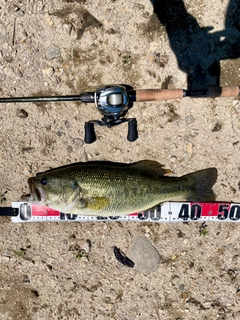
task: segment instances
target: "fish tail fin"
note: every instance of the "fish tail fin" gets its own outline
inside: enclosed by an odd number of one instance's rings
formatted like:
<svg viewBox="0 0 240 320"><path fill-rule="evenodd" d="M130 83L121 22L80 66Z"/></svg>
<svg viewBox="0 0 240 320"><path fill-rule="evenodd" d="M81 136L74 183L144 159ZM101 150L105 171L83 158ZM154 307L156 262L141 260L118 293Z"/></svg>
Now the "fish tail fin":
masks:
<svg viewBox="0 0 240 320"><path fill-rule="evenodd" d="M187 201L206 202L210 202L215 201L216 197L212 189L212 188L215 183L216 182L218 173L216 168L213 167L201 170L188 174L182 177L186 178L191 186L191 190L187 196L186 199Z"/></svg>

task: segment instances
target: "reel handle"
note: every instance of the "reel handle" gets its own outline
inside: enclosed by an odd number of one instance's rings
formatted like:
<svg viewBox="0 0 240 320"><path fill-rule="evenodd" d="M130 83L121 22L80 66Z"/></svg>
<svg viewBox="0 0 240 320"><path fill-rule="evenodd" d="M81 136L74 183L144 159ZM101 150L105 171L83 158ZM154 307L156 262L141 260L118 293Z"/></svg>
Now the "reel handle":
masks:
<svg viewBox="0 0 240 320"><path fill-rule="evenodd" d="M84 139L85 143L90 144L96 141L96 136L94 128L94 124L90 122L85 122L85 127L84 125L85 133Z"/></svg>
<svg viewBox="0 0 240 320"><path fill-rule="evenodd" d="M128 121L128 131L127 140L131 142L132 142L138 139L137 122L138 121L134 118Z"/></svg>

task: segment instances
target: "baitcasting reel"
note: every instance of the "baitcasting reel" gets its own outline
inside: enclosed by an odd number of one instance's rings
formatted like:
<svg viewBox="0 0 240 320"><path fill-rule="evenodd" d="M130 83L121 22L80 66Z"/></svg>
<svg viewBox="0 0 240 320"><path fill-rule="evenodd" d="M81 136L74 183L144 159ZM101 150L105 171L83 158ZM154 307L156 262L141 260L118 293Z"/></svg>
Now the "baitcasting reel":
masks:
<svg viewBox="0 0 240 320"><path fill-rule="evenodd" d="M128 122L128 131L127 140L132 142L138 138L137 127L137 122L135 118L128 119L124 117L129 109L133 106L133 102L129 100L129 96L126 90L132 90L133 88L129 86L119 85L108 85L98 88L94 94L94 101L96 106L98 110L103 116L102 121L96 120L91 120L85 123L85 143L92 143L96 140L96 136L94 128L94 124L102 126L106 126L110 128L125 122Z"/></svg>

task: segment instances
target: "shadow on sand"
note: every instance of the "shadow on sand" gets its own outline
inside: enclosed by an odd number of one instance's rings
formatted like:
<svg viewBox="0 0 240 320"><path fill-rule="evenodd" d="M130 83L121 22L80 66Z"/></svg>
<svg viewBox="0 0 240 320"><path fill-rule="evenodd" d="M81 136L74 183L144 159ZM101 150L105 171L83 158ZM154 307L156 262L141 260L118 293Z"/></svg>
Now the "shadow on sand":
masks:
<svg viewBox="0 0 240 320"><path fill-rule="evenodd" d="M210 31L214 28L210 26L202 28L194 17L188 13L183 0L151 0L154 8L154 12L157 16L161 24L165 26L169 39L171 47L175 54L178 62L179 68L187 74L188 89L199 89L212 86L219 86L221 70L219 61L227 59L235 59L240 57L240 0L230 0L226 14L225 25L225 30L214 32Z"/></svg>

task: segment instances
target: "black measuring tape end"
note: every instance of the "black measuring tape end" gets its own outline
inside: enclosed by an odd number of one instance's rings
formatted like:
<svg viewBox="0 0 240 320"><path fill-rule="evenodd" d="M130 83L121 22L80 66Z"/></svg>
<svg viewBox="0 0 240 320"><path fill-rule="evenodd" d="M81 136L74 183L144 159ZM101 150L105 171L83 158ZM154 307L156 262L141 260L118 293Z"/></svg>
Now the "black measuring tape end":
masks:
<svg viewBox="0 0 240 320"><path fill-rule="evenodd" d="M0 207L0 216L8 216L13 217L17 216L19 212L19 208L5 207Z"/></svg>

